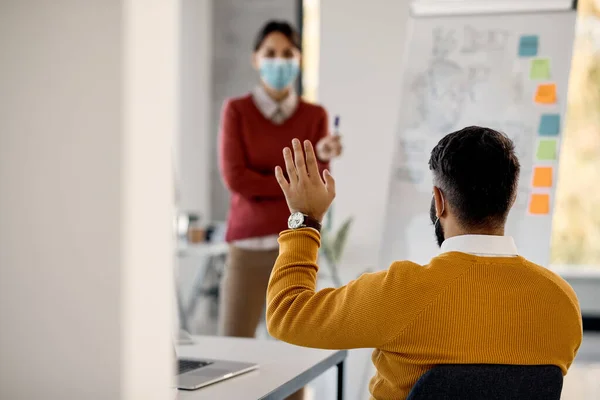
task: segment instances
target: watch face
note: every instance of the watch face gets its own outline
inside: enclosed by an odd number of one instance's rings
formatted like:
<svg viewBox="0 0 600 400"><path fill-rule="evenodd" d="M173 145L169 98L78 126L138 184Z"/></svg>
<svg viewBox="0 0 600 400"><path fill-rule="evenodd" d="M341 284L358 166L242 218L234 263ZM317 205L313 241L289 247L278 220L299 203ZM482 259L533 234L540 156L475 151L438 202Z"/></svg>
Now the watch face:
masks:
<svg viewBox="0 0 600 400"><path fill-rule="evenodd" d="M300 227L304 224L304 215L299 212L298 212L291 214L288 220L288 227L291 229L296 229Z"/></svg>

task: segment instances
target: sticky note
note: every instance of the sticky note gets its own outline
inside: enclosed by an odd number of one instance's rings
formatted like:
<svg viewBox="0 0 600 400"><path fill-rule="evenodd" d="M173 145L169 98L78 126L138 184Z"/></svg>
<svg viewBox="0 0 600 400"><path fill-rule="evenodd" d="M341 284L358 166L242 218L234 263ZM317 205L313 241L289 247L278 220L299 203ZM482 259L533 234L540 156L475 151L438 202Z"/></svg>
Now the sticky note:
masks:
<svg viewBox="0 0 600 400"><path fill-rule="evenodd" d="M549 84L542 84L538 85L535 96L535 102L541 104L556 104L556 84L551 83Z"/></svg>
<svg viewBox="0 0 600 400"><path fill-rule="evenodd" d="M548 194L533 193L530 197L529 206L529 213L535 215L548 215L550 212L550 195Z"/></svg>
<svg viewBox="0 0 600 400"><path fill-rule="evenodd" d="M539 123L538 133L543 136L555 136L559 134L560 130L560 114L543 114L540 119L540 125Z"/></svg>
<svg viewBox="0 0 600 400"><path fill-rule="evenodd" d="M520 37L519 46L518 52L520 57L530 57L537 56L538 50L538 46L539 40L537 35L524 35Z"/></svg>
<svg viewBox="0 0 600 400"><path fill-rule="evenodd" d="M540 140L537 148L536 155L537 159L543 161L552 161L557 159L557 141L552 139L547 139L543 140Z"/></svg>
<svg viewBox="0 0 600 400"><path fill-rule="evenodd" d="M550 79L550 59L539 58L531 60L530 78L533 80L546 80Z"/></svg>
<svg viewBox="0 0 600 400"><path fill-rule="evenodd" d="M553 168L550 166L539 166L534 168L533 177L533 181L532 183L533 187L540 188L548 188L552 187L553 177Z"/></svg>

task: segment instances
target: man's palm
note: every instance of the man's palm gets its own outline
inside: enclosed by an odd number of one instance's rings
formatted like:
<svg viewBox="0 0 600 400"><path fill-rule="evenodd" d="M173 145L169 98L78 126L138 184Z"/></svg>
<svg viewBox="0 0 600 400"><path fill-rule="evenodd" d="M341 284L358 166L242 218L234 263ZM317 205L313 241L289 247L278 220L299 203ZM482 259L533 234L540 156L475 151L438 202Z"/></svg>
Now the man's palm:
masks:
<svg viewBox="0 0 600 400"><path fill-rule="evenodd" d="M282 169L278 166L275 171L276 178L284 193L290 212L301 212L321 222L335 196L335 181L326 169L322 179L319 174L317 161L313 147L310 141L304 141L304 151L299 140L295 138L292 142L293 152L287 147L283 150L286 169L289 181L284 176Z"/></svg>

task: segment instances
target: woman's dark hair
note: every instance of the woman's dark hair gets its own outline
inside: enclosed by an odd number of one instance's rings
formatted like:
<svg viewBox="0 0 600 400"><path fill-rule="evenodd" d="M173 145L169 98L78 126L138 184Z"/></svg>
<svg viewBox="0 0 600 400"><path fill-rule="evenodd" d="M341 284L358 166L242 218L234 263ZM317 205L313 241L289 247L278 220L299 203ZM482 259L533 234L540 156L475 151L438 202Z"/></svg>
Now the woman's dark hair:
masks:
<svg viewBox="0 0 600 400"><path fill-rule="evenodd" d="M278 32L284 35L292 44L296 48L301 51L301 42L300 35L293 26L289 23L285 21L270 20L261 28L256 37L254 43L254 51L256 52L262 45L262 44L268 35L274 32Z"/></svg>

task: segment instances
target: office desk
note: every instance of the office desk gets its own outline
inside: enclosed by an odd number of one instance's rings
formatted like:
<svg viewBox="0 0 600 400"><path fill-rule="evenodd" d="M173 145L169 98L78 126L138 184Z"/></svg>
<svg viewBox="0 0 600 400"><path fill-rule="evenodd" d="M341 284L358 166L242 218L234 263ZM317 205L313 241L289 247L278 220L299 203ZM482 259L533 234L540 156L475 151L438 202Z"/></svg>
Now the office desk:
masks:
<svg viewBox="0 0 600 400"><path fill-rule="evenodd" d="M256 370L215 384L195 391L179 391L177 399L182 400L210 399L229 400L254 400L258 399L271 400L283 399L292 394L332 367L337 366L338 370L338 400L343 400L343 385L344 363L348 351L339 351L319 350L299 347L272 340L264 340L199 336L193 336L195 343L191 345L182 345L177 347L178 356L188 358L205 358L258 363L260 367Z"/></svg>

